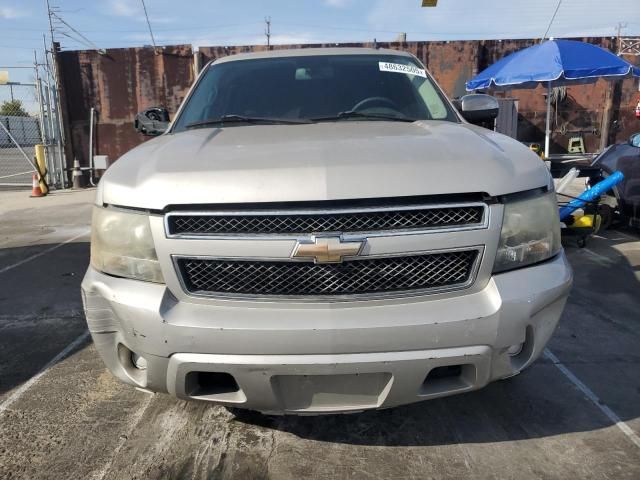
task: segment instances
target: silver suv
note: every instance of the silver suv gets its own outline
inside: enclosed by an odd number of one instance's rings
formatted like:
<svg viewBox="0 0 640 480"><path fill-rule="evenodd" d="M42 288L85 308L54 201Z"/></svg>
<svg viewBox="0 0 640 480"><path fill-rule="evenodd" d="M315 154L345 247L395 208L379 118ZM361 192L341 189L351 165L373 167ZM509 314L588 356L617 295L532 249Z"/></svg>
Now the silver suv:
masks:
<svg viewBox="0 0 640 480"><path fill-rule="evenodd" d="M147 390L272 413L331 413L390 407L481 388L491 381L516 375L538 357L556 327L572 284L572 273L560 244L558 211L549 173L538 157L515 140L471 124L496 117L497 101L484 95L467 95L454 107L414 55L396 51L367 49L309 49L245 54L220 59L206 66L164 134L129 151L108 170L99 185L93 217L91 263L82 285L87 322L97 349L109 369L122 381Z"/></svg>

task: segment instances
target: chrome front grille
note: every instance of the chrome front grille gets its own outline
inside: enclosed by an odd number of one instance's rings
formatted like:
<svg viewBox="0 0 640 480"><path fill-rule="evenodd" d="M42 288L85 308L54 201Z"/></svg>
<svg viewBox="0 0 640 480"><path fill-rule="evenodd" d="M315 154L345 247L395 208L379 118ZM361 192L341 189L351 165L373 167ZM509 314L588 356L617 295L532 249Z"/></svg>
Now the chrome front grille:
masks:
<svg viewBox="0 0 640 480"><path fill-rule="evenodd" d="M317 264L309 262L192 258L177 258L176 263L185 288L190 294L219 296L314 297L345 296L399 292L413 292L444 289L467 286L473 279L474 270L480 255L480 249L478 249L401 256L357 258L334 264Z"/></svg>
<svg viewBox="0 0 640 480"><path fill-rule="evenodd" d="M422 205L370 208L358 210L327 210L319 211L307 210L274 212L270 211L234 212L175 212L167 215L166 228L169 236L263 235L297 235L330 232L339 232L344 233L435 229L450 227L477 227L483 225L485 218L486 204L466 204L464 205L429 206Z"/></svg>

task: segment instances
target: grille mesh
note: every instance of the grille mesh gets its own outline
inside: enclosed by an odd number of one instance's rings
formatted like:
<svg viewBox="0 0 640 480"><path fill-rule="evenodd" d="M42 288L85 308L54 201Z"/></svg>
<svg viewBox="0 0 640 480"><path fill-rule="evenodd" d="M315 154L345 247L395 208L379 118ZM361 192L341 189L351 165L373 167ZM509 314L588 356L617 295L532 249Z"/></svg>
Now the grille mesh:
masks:
<svg viewBox="0 0 640 480"><path fill-rule="evenodd" d="M479 253L475 250L400 257L388 257L349 261L333 264L318 264L303 262L286 262L181 258L177 262L186 287L189 292L198 294L226 294L288 296L348 295L419 290L463 284L469 280L474 262Z"/></svg>
<svg viewBox="0 0 640 480"><path fill-rule="evenodd" d="M333 232L363 232L410 229L417 229L478 224L482 222L484 209L480 206L426 208L407 210L367 211L352 213L342 213L262 215L175 215L169 216L169 234L213 235L218 234L291 234Z"/></svg>

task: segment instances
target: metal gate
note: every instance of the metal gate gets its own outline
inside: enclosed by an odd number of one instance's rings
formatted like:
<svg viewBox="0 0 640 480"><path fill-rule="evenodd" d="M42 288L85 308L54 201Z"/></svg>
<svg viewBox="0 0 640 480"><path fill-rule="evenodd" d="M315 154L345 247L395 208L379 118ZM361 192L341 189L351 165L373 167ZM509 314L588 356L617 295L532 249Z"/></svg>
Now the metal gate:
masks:
<svg viewBox="0 0 640 480"><path fill-rule="evenodd" d="M49 75L40 75L40 65L35 70L35 83L5 81L0 83L0 188L12 187L31 186L33 174L37 171L35 158L37 145L44 145L44 157L47 173L46 178L49 185L53 187L63 187L65 164L60 118L58 114L56 91ZM12 72L0 72L10 77Z"/></svg>
<svg viewBox="0 0 640 480"><path fill-rule="evenodd" d="M38 113L40 108L37 99L37 92L35 84L28 85L12 83L0 85L0 186L12 186L31 185L31 180L34 170L35 145L43 142Z"/></svg>

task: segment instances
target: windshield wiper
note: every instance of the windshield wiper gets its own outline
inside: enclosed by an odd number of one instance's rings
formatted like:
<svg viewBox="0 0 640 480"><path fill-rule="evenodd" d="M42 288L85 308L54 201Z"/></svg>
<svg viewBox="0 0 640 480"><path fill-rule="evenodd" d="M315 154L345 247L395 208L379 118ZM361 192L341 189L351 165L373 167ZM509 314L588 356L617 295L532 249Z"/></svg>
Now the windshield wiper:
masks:
<svg viewBox="0 0 640 480"><path fill-rule="evenodd" d="M414 122L418 120L416 119L402 116L368 113L352 110L340 112L336 115L332 116L311 118L312 121L329 121L353 118L357 118L374 119L407 122Z"/></svg>
<svg viewBox="0 0 640 480"><path fill-rule="evenodd" d="M185 126L187 129L219 124L234 123L247 123L251 124L258 123L287 124L303 124L312 123L308 120L304 119L274 118L270 117L255 117L231 114L190 123Z"/></svg>

